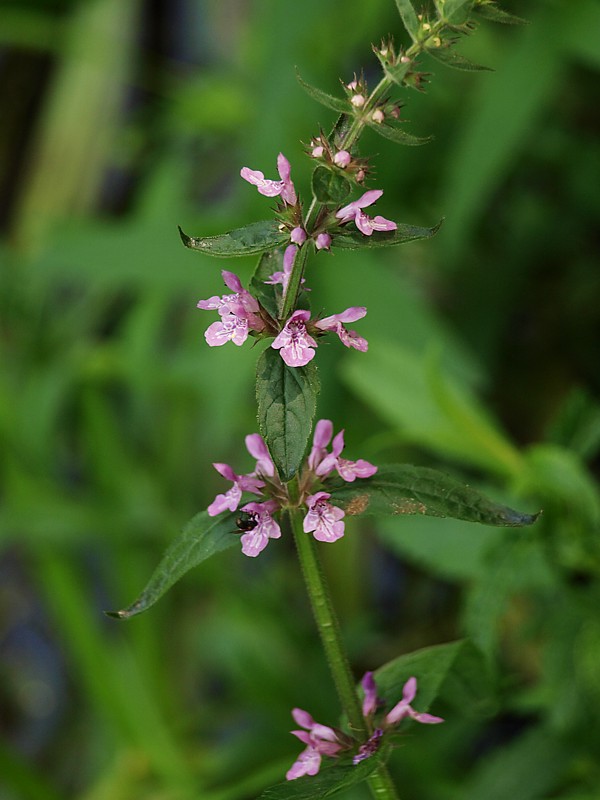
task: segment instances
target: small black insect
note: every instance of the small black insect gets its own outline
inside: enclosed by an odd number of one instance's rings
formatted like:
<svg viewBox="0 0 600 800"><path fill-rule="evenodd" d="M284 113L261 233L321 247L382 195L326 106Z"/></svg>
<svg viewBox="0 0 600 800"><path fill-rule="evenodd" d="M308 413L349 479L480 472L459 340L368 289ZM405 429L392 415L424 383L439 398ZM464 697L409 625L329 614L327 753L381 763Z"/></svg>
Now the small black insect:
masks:
<svg viewBox="0 0 600 800"><path fill-rule="evenodd" d="M247 512L242 511L239 515L236 520L236 525L239 531L248 532L253 530L258 526L258 521L255 514Z"/></svg>

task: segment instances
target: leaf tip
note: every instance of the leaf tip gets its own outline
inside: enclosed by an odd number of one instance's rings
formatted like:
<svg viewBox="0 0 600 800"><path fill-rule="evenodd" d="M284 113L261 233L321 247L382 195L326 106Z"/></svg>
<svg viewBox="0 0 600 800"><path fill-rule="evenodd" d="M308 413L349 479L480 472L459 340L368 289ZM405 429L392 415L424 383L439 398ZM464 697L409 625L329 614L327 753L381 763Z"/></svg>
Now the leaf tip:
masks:
<svg viewBox="0 0 600 800"><path fill-rule="evenodd" d="M108 617L115 619L125 619L130 615L126 610L120 610L116 611L104 611L103 613Z"/></svg>
<svg viewBox="0 0 600 800"><path fill-rule="evenodd" d="M180 237L183 243L186 247L191 247L193 242L192 238L185 234L181 227L178 225L178 229Z"/></svg>

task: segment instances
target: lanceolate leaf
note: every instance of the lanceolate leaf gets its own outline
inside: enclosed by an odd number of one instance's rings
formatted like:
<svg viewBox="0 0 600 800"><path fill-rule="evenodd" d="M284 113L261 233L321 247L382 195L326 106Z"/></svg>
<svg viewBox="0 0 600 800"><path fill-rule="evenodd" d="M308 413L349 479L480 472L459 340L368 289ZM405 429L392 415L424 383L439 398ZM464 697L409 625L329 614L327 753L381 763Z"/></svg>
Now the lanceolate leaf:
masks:
<svg viewBox="0 0 600 800"><path fill-rule="evenodd" d="M272 348L267 348L258 360L256 389L258 405L258 420L261 433L266 441L275 464L283 480L288 482L297 471L302 461L312 428L312 423L316 410L316 398L320 387L316 367L312 362L303 367L292 368L287 366L278 351Z"/></svg>
<svg viewBox="0 0 600 800"><path fill-rule="evenodd" d="M413 40L416 41L418 37L419 25L418 18L410 0L396 0L396 4L404 25L407 31Z"/></svg>
<svg viewBox="0 0 600 800"><path fill-rule="evenodd" d="M437 225L431 228L399 224L395 231L376 231L370 236L366 236L357 230L344 229L343 233L334 237L334 246L344 249L373 248L393 246L421 239L429 238L436 234L442 224L441 220Z"/></svg>
<svg viewBox="0 0 600 800"><path fill-rule="evenodd" d="M496 22L507 24L526 24L526 20L515 15L509 13L500 8L496 3L492 0L489 2L475 6L475 12L483 17Z"/></svg>
<svg viewBox="0 0 600 800"><path fill-rule="evenodd" d="M284 781L265 790L257 800L318 800L331 797L348 788L364 781L384 762L388 755L388 749L383 747L380 751L355 766L351 763L336 763L331 759L325 758L322 766L317 775L313 776L306 776L290 781Z"/></svg>
<svg viewBox="0 0 600 800"><path fill-rule="evenodd" d="M139 598L127 608L114 612L106 612L108 616L123 619L127 619L148 609L173 585L188 571L219 551L226 549L239 541L237 536L233 535L236 531L235 514L220 515L214 518L208 516L207 511L202 511L192 518L165 552L162 559Z"/></svg>
<svg viewBox="0 0 600 800"><path fill-rule="evenodd" d="M256 222L221 235L197 238L191 237L186 234L179 227L179 232L184 245L190 249L197 250L216 257L233 257L250 255L275 248L289 240L289 233L281 230L276 219Z"/></svg>
<svg viewBox="0 0 600 800"><path fill-rule="evenodd" d="M496 526L518 527L533 524L538 515L525 514L495 503L478 491L437 470L413 465L385 465L373 477L349 483L337 482L331 491L333 504L342 507L348 515L374 514L401 515L421 514L439 517L449 517Z"/></svg>
<svg viewBox="0 0 600 800"><path fill-rule="evenodd" d="M434 136L424 137L417 137L407 133L399 128L393 127L385 123L376 123L367 120L366 123L370 128L378 132L381 136L397 143L409 146L418 146L431 142Z"/></svg>
<svg viewBox="0 0 600 800"><path fill-rule="evenodd" d="M315 100L330 109L341 113L346 114L351 110L351 106L347 100L335 97L309 84L296 72L297 79L306 92Z"/></svg>
<svg viewBox="0 0 600 800"><path fill-rule="evenodd" d="M494 71L491 68L474 63L450 48L428 48L426 52L433 58L439 62L449 67L462 71Z"/></svg>

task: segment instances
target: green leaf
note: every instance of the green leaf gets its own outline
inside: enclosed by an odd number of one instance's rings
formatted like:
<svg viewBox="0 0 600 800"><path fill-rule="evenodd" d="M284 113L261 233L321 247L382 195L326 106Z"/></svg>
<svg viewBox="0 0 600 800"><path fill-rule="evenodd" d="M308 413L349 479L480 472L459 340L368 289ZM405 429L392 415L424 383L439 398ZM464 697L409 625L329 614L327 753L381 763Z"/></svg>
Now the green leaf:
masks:
<svg viewBox="0 0 600 800"><path fill-rule="evenodd" d="M351 107L348 101L329 94L305 82L297 71L296 73L297 80L307 93L315 100L331 110L347 114L351 111Z"/></svg>
<svg viewBox="0 0 600 800"><path fill-rule="evenodd" d="M404 683L412 676L417 677L417 694L414 704L419 711L427 711L438 696L443 694L446 702L461 708L463 714L479 717L489 714L493 701L489 701L493 690L491 678L483 654L468 640L464 639L445 644L429 647L403 655L383 665L375 673L378 696L383 699L388 710L401 700Z"/></svg>
<svg viewBox="0 0 600 800"><path fill-rule="evenodd" d="M387 748L382 748L379 752L357 764L334 764L330 766L323 766L316 776L305 776L292 781L284 781L265 790L257 800L317 800L330 797L345 789L363 782L383 763L388 754Z"/></svg>
<svg viewBox="0 0 600 800"><path fill-rule="evenodd" d="M286 242L289 238L289 232L281 230L277 220L267 220L249 224L221 235L197 238L186 235L179 226L180 237L186 247L203 252L208 255L218 257L234 257L250 255L276 248Z"/></svg>
<svg viewBox="0 0 600 800"><path fill-rule="evenodd" d="M442 220L435 226L430 228L401 224L393 231L376 231L370 236L366 236L357 230L344 229L342 234L334 236L334 246L343 249L377 248L397 245L417 240L429 238L436 234L441 226Z"/></svg>
<svg viewBox="0 0 600 800"><path fill-rule="evenodd" d="M214 518L208 516L207 511L202 511L192 518L165 552L162 559L139 598L125 609L113 612L105 612L109 616L121 619L127 619L148 609L188 571L216 553L236 544L239 538L231 534L236 533L235 514L220 515Z"/></svg>
<svg viewBox="0 0 600 800"><path fill-rule="evenodd" d="M411 0L396 0L396 4L404 25L407 31L413 40L413 41L417 41L419 31L420 27L416 13L410 1Z"/></svg>
<svg viewBox="0 0 600 800"><path fill-rule="evenodd" d="M459 25L463 23L467 20L472 8L474 4L474 0L445 0L443 11L444 19L449 23L455 25Z"/></svg>
<svg viewBox="0 0 600 800"><path fill-rule="evenodd" d="M303 367L292 368L286 365L278 351L269 347L261 355L257 364L257 383L256 387L259 426L279 473L284 481L289 481L297 471L302 461L312 428L312 423L316 410L316 397L320 388L316 366L312 362Z"/></svg>
<svg viewBox="0 0 600 800"><path fill-rule="evenodd" d="M312 191L316 198L320 203L338 205L342 203L348 195L352 187L350 181L341 172L332 170L324 166L320 165L314 170L312 178Z"/></svg>
<svg viewBox="0 0 600 800"><path fill-rule="evenodd" d="M476 5L474 9L476 13L489 20L505 24L527 24L527 20L524 19L509 13L500 8L495 2L489 0L487 1Z"/></svg>
<svg viewBox="0 0 600 800"><path fill-rule="evenodd" d="M413 465L387 465L380 468L374 476L348 483L336 479L334 488L330 489L333 503L343 508L348 515L377 514L405 515L418 514L439 517L449 517L496 526L518 527L533 524L539 515L525 514L495 503L478 491L437 470Z"/></svg>
<svg viewBox="0 0 600 800"><path fill-rule="evenodd" d="M278 286L271 284L266 284L265 281L274 273L283 270L283 249L275 249L263 253L259 260L256 268L250 282L250 288L253 295L274 319L277 319L279 315L281 299L281 293Z"/></svg>
<svg viewBox="0 0 600 800"><path fill-rule="evenodd" d="M411 146L419 146L427 143L433 140L434 136L422 137L417 137L407 133L399 128L393 127L385 123L377 123L367 120L365 121L367 126L376 131L383 137L400 144Z"/></svg>
<svg viewBox="0 0 600 800"><path fill-rule="evenodd" d="M451 48L427 48L426 51L433 59L449 67L462 71L495 71L491 68L476 64L472 62Z"/></svg>

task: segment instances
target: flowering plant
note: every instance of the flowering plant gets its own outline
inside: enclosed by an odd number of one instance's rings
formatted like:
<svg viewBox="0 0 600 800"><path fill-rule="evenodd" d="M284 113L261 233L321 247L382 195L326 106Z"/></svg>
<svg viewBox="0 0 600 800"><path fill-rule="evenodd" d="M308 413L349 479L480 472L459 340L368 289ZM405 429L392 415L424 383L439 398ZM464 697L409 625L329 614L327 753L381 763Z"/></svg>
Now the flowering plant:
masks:
<svg viewBox="0 0 600 800"><path fill-rule="evenodd" d="M239 175L262 195L276 201L275 217L216 236L195 238L179 231L186 247L220 258L261 254L248 289L234 273L224 269L221 274L229 293L198 301L199 309L217 312L219 319L210 324L204 335L208 346L241 345L249 338L269 342L258 358L256 384L259 432L246 436L246 448L255 461L252 471L239 475L229 464L214 463L215 470L232 485L189 523L167 552L143 593L133 604L113 615L127 619L149 608L184 572L237 541L234 532L241 534L242 553L255 559L272 540L292 533L322 643L349 732L316 723L308 712L294 708L293 717L302 730L292 732L307 747L287 773L287 780L312 780L320 769L323 756L340 760L339 766L320 771L318 797L365 779L377 798L397 797L386 763L394 730L405 719L434 725L443 719L412 708L417 686L416 676L407 677L404 657L381 668L377 675L393 686L392 709L381 718L373 673L369 672L362 679L363 702L359 698L314 542L332 544L345 534L345 517L372 514L423 514L512 527L530 525L536 518L490 501L475 490L436 470L410 465L374 465L363 459L353 461L343 457L344 431L333 435L333 422L323 418L313 426L320 383L315 362L320 337L334 332L345 347L367 353L368 341L346 325L362 319L368 311L362 304L325 316L314 315L309 306L305 275L311 257L321 264L328 251L389 246L433 236L439 226L416 227L365 213L384 196L381 188L364 189L371 170L369 159L359 154L357 143L366 127L400 144L417 145L427 141L404 131L398 102L390 93L402 88L422 89L427 79L418 62L423 52L458 69L479 69L453 50L458 36L472 31L476 14L507 22L517 21L489 0L436 0L431 14L417 14L409 0L395 1L411 40L410 47L396 49L390 39L373 48L384 74L371 91L362 75L344 84L344 97L334 97L299 80L310 96L341 115L330 133L314 135L307 152L314 163L308 207L293 182L290 161L280 152L276 159L279 179L266 178L262 171L243 166ZM452 660L464 646L459 641L420 658L419 683L425 684L438 667L441 652ZM268 797L292 797L285 782ZM430 688L424 706L434 699L435 691Z"/></svg>

